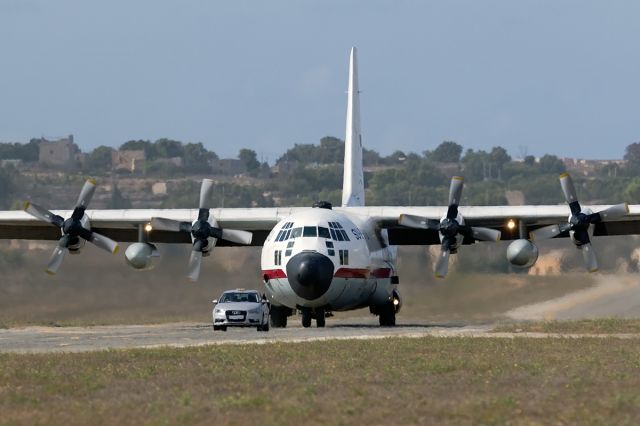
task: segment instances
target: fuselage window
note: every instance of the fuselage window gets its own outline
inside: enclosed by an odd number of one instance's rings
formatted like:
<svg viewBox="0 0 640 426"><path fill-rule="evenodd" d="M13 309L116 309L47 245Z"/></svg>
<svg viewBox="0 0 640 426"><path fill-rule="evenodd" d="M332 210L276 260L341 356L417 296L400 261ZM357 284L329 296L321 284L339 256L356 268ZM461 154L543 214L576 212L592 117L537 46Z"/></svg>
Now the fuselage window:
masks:
<svg viewBox="0 0 640 426"><path fill-rule="evenodd" d="M277 242L282 240L283 234L286 232L281 230L278 234L275 240Z"/></svg>
<svg viewBox="0 0 640 426"><path fill-rule="evenodd" d="M342 236L344 239L344 241L350 241L347 235L346 231L342 230L339 231Z"/></svg>
<svg viewBox="0 0 640 426"><path fill-rule="evenodd" d="M291 241L287 243L287 248L292 248L294 245L294 241Z"/></svg>
<svg viewBox="0 0 640 426"><path fill-rule="evenodd" d="M335 253L334 249L328 249L328 251L327 251L329 256L335 256Z"/></svg>
<svg viewBox="0 0 640 426"><path fill-rule="evenodd" d="M284 240L288 240L290 236L291 232L291 231L289 228L286 233L286 236L282 239Z"/></svg>
<svg viewBox="0 0 640 426"><path fill-rule="evenodd" d="M304 229L303 233L303 237L317 237L317 229L315 226L311 227L309 226L305 226Z"/></svg>
<svg viewBox="0 0 640 426"><path fill-rule="evenodd" d="M332 227L330 230L331 236L333 240L337 240L337 238L335 230Z"/></svg>
<svg viewBox="0 0 640 426"><path fill-rule="evenodd" d="M291 238L297 238L301 236L302 234L302 228L298 227L299 228L294 228L292 231Z"/></svg>
<svg viewBox="0 0 640 426"><path fill-rule="evenodd" d="M327 248L334 248L334 245L332 241L325 241L325 244Z"/></svg>
<svg viewBox="0 0 640 426"><path fill-rule="evenodd" d="M340 262L341 265L348 265L349 261L349 257L348 250L339 250L339 254Z"/></svg>
<svg viewBox="0 0 640 426"><path fill-rule="evenodd" d="M292 252L292 250L291 249L287 249L285 252L285 257L291 256Z"/></svg>
<svg viewBox="0 0 640 426"><path fill-rule="evenodd" d="M274 253L274 264L277 265L281 265L282 251L280 250L276 250Z"/></svg>
<svg viewBox="0 0 640 426"><path fill-rule="evenodd" d="M328 239L331 238L329 231L329 229L324 227L318 227L318 235L319 237Z"/></svg>

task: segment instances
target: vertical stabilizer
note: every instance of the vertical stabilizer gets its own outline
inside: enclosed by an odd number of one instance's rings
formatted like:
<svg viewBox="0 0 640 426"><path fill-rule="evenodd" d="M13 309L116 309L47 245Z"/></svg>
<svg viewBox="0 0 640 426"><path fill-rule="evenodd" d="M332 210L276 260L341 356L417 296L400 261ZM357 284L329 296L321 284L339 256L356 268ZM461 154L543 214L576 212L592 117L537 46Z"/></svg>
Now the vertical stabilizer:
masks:
<svg viewBox="0 0 640 426"><path fill-rule="evenodd" d="M365 200L363 172L362 149L362 138L360 130L360 116L359 95L357 63L357 49L352 47L350 57L346 126L345 151L342 202L342 206L364 206Z"/></svg>

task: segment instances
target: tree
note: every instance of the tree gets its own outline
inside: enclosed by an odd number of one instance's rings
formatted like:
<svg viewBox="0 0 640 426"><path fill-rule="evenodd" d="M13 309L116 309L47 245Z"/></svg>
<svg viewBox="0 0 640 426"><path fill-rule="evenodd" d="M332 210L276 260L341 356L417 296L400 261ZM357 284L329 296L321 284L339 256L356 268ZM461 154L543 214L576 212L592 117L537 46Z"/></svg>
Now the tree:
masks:
<svg viewBox="0 0 640 426"><path fill-rule="evenodd" d="M248 149L244 148L239 151L238 157L244 166L248 173L254 173L260 168L260 164L257 159L257 156L255 151Z"/></svg>
<svg viewBox="0 0 640 426"><path fill-rule="evenodd" d="M432 161L437 162L452 163L456 163L460 162L463 147L455 142L451 141L445 141L438 145L434 151L427 153L428 158Z"/></svg>
<svg viewBox="0 0 640 426"><path fill-rule="evenodd" d="M165 158L182 157L184 152L181 142L175 140L164 138L162 138L155 141L154 145L154 149L157 157L161 158Z"/></svg>
<svg viewBox="0 0 640 426"><path fill-rule="evenodd" d="M505 164L510 163L511 159L507 152L504 148L498 146L493 148L489 155L492 165L496 168L498 176L493 176L501 179L503 170Z"/></svg>
<svg viewBox="0 0 640 426"><path fill-rule="evenodd" d="M129 140L120 146L118 150L142 150L145 152L145 156L147 160L151 160L157 157L156 156L154 145L148 140Z"/></svg>
<svg viewBox="0 0 640 426"><path fill-rule="evenodd" d="M637 173L638 170L640 170L640 142L636 142L631 144L626 147L624 158L627 162L627 168L633 173Z"/></svg>
<svg viewBox="0 0 640 426"><path fill-rule="evenodd" d="M539 165L541 173L551 173L555 174L560 173L565 171L565 166L562 160L557 157L558 156L552 155L547 154L540 158Z"/></svg>
<svg viewBox="0 0 640 426"><path fill-rule="evenodd" d="M113 149L109 147L105 146L100 146L96 148L88 155L86 163L86 168L92 173L99 172L103 172L111 169L112 165L112 155Z"/></svg>
<svg viewBox="0 0 640 426"><path fill-rule="evenodd" d="M124 197L118 187L114 184L113 190L111 198L109 205L109 208L114 209L128 209L132 207L131 201L127 198Z"/></svg>
<svg viewBox="0 0 640 426"><path fill-rule="evenodd" d="M211 171L212 167L212 162L218 159L218 156L213 152L207 150L202 143L188 143L183 147L184 157L184 167L188 173L206 173Z"/></svg>

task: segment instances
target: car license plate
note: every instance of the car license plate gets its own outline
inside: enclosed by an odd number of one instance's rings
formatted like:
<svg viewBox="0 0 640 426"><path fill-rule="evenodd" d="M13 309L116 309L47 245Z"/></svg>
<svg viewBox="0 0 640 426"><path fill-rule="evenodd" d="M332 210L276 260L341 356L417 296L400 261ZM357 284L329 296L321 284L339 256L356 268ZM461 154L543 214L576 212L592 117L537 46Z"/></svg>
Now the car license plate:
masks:
<svg viewBox="0 0 640 426"><path fill-rule="evenodd" d="M243 319L243 315L229 315L229 319L232 320L239 320Z"/></svg>

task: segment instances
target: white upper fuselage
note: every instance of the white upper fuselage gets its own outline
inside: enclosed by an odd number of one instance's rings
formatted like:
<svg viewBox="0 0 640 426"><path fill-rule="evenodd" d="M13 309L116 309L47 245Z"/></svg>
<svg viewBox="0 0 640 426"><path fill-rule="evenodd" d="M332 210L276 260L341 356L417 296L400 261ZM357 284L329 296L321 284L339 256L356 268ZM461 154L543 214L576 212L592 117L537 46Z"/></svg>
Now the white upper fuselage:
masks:
<svg viewBox="0 0 640 426"><path fill-rule="evenodd" d="M273 303L293 308L298 307L327 307L333 310L343 310L375 304L381 304L388 300L394 287L390 283L390 277L395 275L395 250L387 245L386 233L374 230L374 223L367 218L323 208L304 209L280 221L273 229L265 241L262 251L261 266L263 277ZM328 258L333 266L331 283L327 287L306 293L306 297L300 293L289 275L297 273L290 264L292 258L302 253L313 253Z"/></svg>

